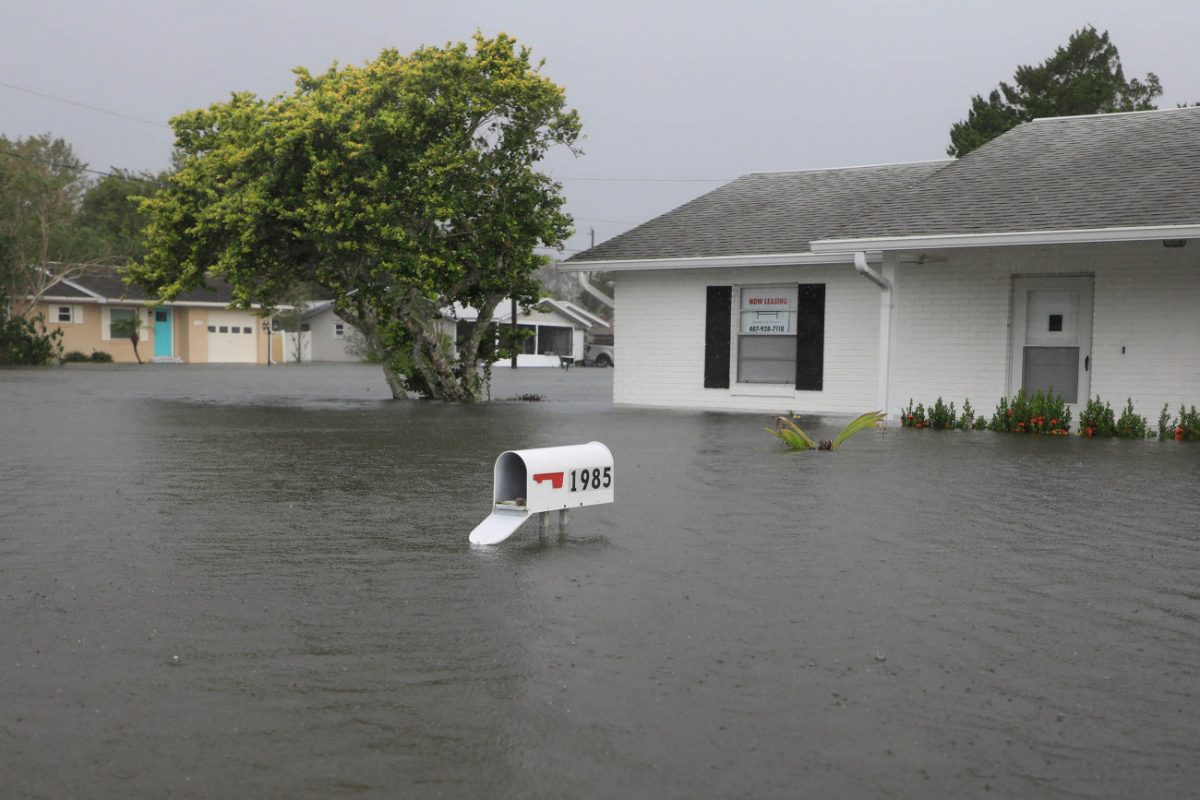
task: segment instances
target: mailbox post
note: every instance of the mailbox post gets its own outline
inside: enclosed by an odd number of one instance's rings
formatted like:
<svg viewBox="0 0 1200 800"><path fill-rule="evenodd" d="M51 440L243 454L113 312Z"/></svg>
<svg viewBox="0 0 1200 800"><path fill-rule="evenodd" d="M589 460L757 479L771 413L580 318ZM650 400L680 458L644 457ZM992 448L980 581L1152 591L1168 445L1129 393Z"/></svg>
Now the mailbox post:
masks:
<svg viewBox="0 0 1200 800"><path fill-rule="evenodd" d="M546 513L556 510L560 511L560 529L565 530L568 509L613 502L615 482L613 457L608 448L599 441L586 444L510 451L501 454L495 462L492 513L471 532L469 539L472 544L496 544L508 538L533 514L540 514L541 530L545 531Z"/></svg>

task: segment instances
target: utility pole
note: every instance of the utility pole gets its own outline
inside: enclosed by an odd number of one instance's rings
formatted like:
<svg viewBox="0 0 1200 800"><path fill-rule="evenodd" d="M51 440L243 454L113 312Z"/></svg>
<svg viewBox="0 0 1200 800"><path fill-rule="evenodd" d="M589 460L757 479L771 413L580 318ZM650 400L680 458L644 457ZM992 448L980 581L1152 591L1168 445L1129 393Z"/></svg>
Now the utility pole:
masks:
<svg viewBox="0 0 1200 800"><path fill-rule="evenodd" d="M517 335L518 331L517 320L517 301L515 295L511 300L511 331L512 335L511 339L513 348L511 359L511 368L517 369L517 341L518 343Z"/></svg>

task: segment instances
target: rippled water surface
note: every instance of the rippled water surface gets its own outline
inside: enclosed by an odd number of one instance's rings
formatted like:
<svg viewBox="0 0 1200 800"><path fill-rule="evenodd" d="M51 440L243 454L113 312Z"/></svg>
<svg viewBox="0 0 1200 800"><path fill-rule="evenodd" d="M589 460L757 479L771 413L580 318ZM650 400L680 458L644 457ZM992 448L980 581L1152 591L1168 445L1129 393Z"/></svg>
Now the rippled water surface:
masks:
<svg viewBox="0 0 1200 800"><path fill-rule="evenodd" d="M1200 768L1200 447L1171 443L1022 438L983 433L868 432L835 453L788 454L763 432L764 416L613 408L610 370L501 372L492 391L499 398L535 391L546 400L462 407L387 401L377 368L353 366L251 368L162 366L0 371L0 781L4 797L914 797L1196 797ZM606 442L616 457L617 503L573 512L569 537L540 540L532 522L497 548L470 548L466 534L488 513L494 457L506 449L593 441ZM832 434L833 422L813 421L817 433Z"/></svg>

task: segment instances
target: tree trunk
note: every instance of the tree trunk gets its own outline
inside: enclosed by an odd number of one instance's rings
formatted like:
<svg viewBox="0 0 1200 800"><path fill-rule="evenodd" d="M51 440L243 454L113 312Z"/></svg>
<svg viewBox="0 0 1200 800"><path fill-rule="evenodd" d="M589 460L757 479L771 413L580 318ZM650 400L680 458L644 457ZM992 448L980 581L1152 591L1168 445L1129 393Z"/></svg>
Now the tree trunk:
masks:
<svg viewBox="0 0 1200 800"><path fill-rule="evenodd" d="M383 361L383 370L386 381L392 394L393 399L408 399L407 392L404 387L401 375L395 371L385 357Z"/></svg>

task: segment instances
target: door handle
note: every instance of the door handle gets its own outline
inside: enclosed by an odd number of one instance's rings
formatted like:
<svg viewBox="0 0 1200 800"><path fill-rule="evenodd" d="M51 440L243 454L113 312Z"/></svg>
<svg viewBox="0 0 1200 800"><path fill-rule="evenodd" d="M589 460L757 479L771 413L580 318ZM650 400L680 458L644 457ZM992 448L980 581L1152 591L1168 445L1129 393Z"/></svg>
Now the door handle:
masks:
<svg viewBox="0 0 1200 800"><path fill-rule="evenodd" d="M1090 355L1085 356L1085 360L1084 364L1085 372L1088 372L1090 367Z"/></svg>

